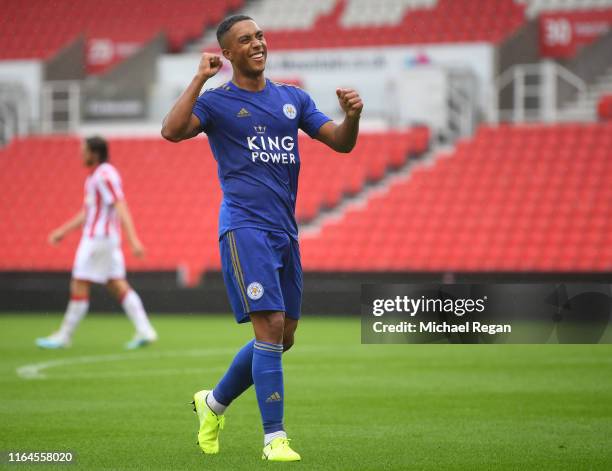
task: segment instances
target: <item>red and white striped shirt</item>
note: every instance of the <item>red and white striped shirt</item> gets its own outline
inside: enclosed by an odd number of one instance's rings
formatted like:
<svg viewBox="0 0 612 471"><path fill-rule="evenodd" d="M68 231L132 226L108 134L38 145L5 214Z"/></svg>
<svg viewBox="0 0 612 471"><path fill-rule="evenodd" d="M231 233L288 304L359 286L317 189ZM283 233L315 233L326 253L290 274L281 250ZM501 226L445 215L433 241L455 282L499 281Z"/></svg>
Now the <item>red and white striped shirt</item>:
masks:
<svg viewBox="0 0 612 471"><path fill-rule="evenodd" d="M87 178L84 185L85 197L84 203L86 212L86 220L83 231L83 236L93 238L106 237L120 239L121 234L119 221L114 207L114 203L124 198L121 182L121 178L117 170L109 163L105 162L96 167L92 173Z"/></svg>

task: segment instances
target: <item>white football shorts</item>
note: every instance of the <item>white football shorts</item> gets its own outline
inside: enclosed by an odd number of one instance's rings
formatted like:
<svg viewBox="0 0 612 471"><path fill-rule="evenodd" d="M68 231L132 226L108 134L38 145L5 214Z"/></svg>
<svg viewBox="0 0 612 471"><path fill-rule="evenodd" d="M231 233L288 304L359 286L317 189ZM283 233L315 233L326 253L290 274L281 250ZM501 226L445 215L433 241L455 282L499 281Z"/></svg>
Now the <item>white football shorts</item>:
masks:
<svg viewBox="0 0 612 471"><path fill-rule="evenodd" d="M85 237L81 239L76 254L72 274L72 278L91 282L104 284L113 279L125 279L126 274L124 257L121 249L120 242L111 238L91 238Z"/></svg>

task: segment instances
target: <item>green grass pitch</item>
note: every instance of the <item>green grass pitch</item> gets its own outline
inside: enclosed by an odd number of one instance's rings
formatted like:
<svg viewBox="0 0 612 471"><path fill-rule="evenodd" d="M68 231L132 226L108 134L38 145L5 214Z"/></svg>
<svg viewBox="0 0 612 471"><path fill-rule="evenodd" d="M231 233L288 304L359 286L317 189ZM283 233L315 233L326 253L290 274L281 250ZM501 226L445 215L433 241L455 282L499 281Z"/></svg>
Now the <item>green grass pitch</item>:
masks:
<svg viewBox="0 0 612 471"><path fill-rule="evenodd" d="M305 317L298 329L295 348L284 356L286 387L285 422L294 447L304 460L294 465L261 462L262 434L254 393L252 388L229 408L219 456L204 456L196 445L197 420L188 403L196 390L213 386L230 361L235 351L252 336L248 325L237 326L231 316L153 316L160 335L159 344L137 352L124 352L121 346L131 337L131 326L124 316L89 315L78 330L72 349L61 351L40 351L33 346L34 337L50 333L59 324L59 315L0 315L0 451L70 450L76 454L76 465L0 465L5 469L164 470L249 470L283 466L304 469L339 470L425 469L438 470L463 469L612 469L612 346L529 345L361 345L358 319Z"/></svg>

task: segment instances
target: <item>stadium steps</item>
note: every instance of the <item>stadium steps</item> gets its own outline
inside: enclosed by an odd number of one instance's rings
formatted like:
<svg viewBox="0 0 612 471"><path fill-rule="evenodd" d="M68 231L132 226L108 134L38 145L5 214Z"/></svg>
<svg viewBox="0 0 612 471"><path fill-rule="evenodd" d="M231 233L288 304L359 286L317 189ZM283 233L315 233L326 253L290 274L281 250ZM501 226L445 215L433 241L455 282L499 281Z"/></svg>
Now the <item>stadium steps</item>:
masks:
<svg viewBox="0 0 612 471"><path fill-rule="evenodd" d="M300 139L300 150L302 158L299 193L296 209L296 216L299 223L308 223L320 214L336 207L345 199L360 193L364 187L380 180L388 173L404 166L406 162L426 151L429 146L429 129L425 127L417 127L404 131L362 133L354 149L348 155L335 153L319 142L308 139Z"/></svg>
<svg viewBox="0 0 612 471"><path fill-rule="evenodd" d="M265 1L251 2L245 6L242 13L255 19L267 28L265 30L296 29L306 30L313 27L318 18L330 14L336 5L338 0L293 0L289 2L285 0L267 0Z"/></svg>
<svg viewBox="0 0 612 471"><path fill-rule="evenodd" d="M344 27L355 27L371 25L396 25L401 23L403 17L411 10L428 9L434 8L437 4L437 0L385 0L374 2L370 0L349 0L340 18L340 24Z"/></svg>
<svg viewBox="0 0 612 471"><path fill-rule="evenodd" d="M389 168L384 176L378 180L367 182L358 193L344 196L340 202L334 207L321 210L314 218L307 222L300 224L300 237L308 238L317 236L325 225L332 221L340 221L346 212L359 208L363 208L372 197L386 193L392 185L399 181L407 181L415 169L422 166L427 167L434 165L437 159L443 156L442 151L450 152L453 147L441 146L424 148L420 153L412 154L400 167ZM429 141L430 147L434 141Z"/></svg>

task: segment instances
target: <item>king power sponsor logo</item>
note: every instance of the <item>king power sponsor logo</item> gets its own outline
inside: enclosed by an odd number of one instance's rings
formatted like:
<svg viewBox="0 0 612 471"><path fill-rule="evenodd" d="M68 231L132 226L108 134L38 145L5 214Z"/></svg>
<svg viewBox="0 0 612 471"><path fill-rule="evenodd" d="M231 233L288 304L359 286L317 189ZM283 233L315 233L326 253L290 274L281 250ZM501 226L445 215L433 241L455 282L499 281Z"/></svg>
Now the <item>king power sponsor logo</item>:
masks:
<svg viewBox="0 0 612 471"><path fill-rule="evenodd" d="M295 146L295 139L291 136L270 136L266 135L266 127L258 125L254 127L255 134L247 137L247 145L251 153L251 158L254 163L260 162L278 164L296 164L297 160L294 152Z"/></svg>

